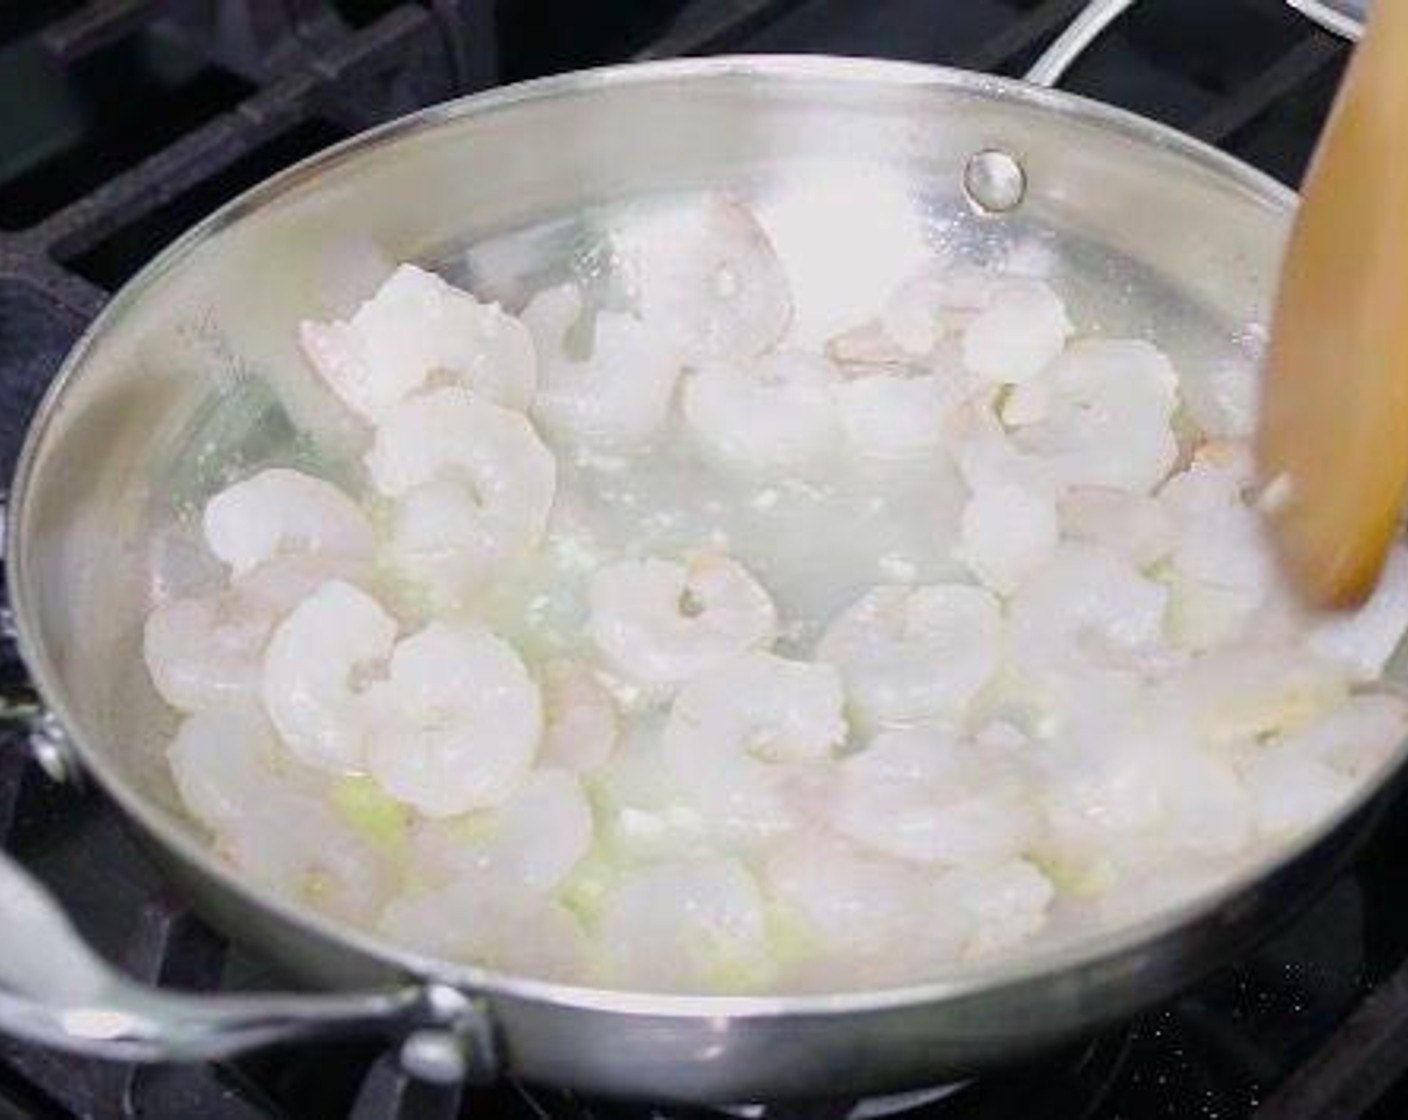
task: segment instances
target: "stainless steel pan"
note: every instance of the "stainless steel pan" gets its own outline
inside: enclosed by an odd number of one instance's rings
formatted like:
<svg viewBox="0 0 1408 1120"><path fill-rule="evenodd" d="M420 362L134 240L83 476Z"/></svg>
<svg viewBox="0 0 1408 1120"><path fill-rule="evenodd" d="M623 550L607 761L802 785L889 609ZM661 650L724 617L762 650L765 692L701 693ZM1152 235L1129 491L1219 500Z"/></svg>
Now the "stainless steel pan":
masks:
<svg viewBox="0 0 1408 1120"><path fill-rule="evenodd" d="M72 1048L130 1058L205 1058L311 1033L377 1030L398 1043L411 1069L431 1078L514 1074L593 1091L712 1102L889 1090L955 1078L1076 1036L1160 998L1246 946L1326 880L1391 783L1368 792L1324 828L1215 894L1106 936L902 988L786 998L672 997L567 987L415 956L251 890L212 858L178 808L160 757L162 718L138 655L146 541L173 504L210 488L203 464L285 456L304 425L335 446L340 435L293 350L298 317L345 308L385 260L414 259L445 267L509 299L578 261L583 223L682 190L722 188L749 199L767 221L784 223L807 207L828 233L783 247L839 271L884 270L897 226L980 254L1016 247L1055 255L1072 299L1110 328L1152 332L1188 368L1233 356L1262 317L1294 202L1293 194L1230 157L1137 116L1036 85L914 65L821 58L728 58L616 68L532 82L430 109L347 142L259 186L181 239L120 292L71 354L34 421L14 484L9 516L8 582L23 654L49 712L49 751L92 777L120 806L172 876L215 923L337 994L182 998L122 982L87 952L44 894L8 859L0 862L0 1028ZM1104 3L1037 73L1044 82L1117 4Z"/></svg>

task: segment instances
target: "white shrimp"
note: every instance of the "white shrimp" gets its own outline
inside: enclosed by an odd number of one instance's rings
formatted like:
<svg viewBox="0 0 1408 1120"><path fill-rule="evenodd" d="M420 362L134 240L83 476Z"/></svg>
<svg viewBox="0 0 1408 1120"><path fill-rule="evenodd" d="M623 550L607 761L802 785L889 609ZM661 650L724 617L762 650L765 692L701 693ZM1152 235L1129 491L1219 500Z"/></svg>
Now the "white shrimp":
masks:
<svg viewBox="0 0 1408 1120"><path fill-rule="evenodd" d="M279 624L268 644L262 675L262 698L269 716L289 750L307 765L336 772L354 773L363 769L366 743L371 729L371 700L359 677L381 666L391 654L397 631L396 621L372 598L347 582L332 580L321 585Z"/></svg>
<svg viewBox="0 0 1408 1120"><path fill-rule="evenodd" d="M635 680L650 684L673 684L698 674L736 652L769 646L776 635L777 615L768 593L744 567L728 557L697 553L682 563L653 558L620 561L598 569L591 578L589 589L589 631L594 642L618 670Z"/></svg>
<svg viewBox="0 0 1408 1120"><path fill-rule="evenodd" d="M1050 907L1056 896L1054 885L1037 866L1023 858L986 866L956 868L940 877L927 894L925 905L931 917L927 929L948 927L966 932L962 953L966 959L976 959L1008 951L1033 937L1046 926Z"/></svg>
<svg viewBox="0 0 1408 1120"><path fill-rule="evenodd" d="M724 462L765 470L812 466L833 450L838 431L833 389L841 375L826 359L796 351L781 351L746 362L705 364L684 380L683 413L688 425L707 450Z"/></svg>
<svg viewBox="0 0 1408 1120"><path fill-rule="evenodd" d="M370 922L390 894L395 877L385 856L334 815L321 800L283 789L265 795L237 818L223 822L216 836L216 852L249 879L281 896L343 920Z"/></svg>
<svg viewBox="0 0 1408 1120"><path fill-rule="evenodd" d="M272 560L235 579L226 591L198 598L169 600L156 607L145 621L143 637L144 657L153 683L165 702L182 711L198 711L258 698L262 656L276 623L327 578L322 561L308 556L287 556Z"/></svg>
<svg viewBox="0 0 1408 1120"><path fill-rule="evenodd" d="M662 738L663 754L684 790L729 837L749 838L769 835L793 826L796 815L787 790L806 764L826 760L846 736L841 680L830 665L789 660L763 652L740 653L686 682L675 697Z"/></svg>
<svg viewBox="0 0 1408 1120"><path fill-rule="evenodd" d="M538 893L552 891L566 878L591 847L594 828L592 810L577 776L554 768L534 769L502 807L489 813L419 822L412 842L415 867L445 882L474 875Z"/></svg>
<svg viewBox="0 0 1408 1120"><path fill-rule="evenodd" d="M204 535L211 552L239 576L272 559L292 554L310 553L326 561L328 575L355 575L361 565L370 559L374 546L372 529L361 509L337 487L319 478L289 469L270 468L226 488L209 499L203 514Z"/></svg>
<svg viewBox="0 0 1408 1120"><path fill-rule="evenodd" d="M598 939L605 955L608 975L617 984L637 990L703 992L756 988L771 970L763 897L751 873L737 860L713 858L653 865L624 874L602 900Z"/></svg>
<svg viewBox="0 0 1408 1120"><path fill-rule="evenodd" d="M1177 376L1165 356L1144 341L1087 339L1072 343L1042 376L1052 390L1045 417L1034 423L1018 428L1014 438L1021 449L1043 458L1066 486L1105 486L1146 494L1164 478L1177 460L1178 446L1170 423L1177 404Z"/></svg>
<svg viewBox="0 0 1408 1120"><path fill-rule="evenodd" d="M955 583L917 586L879 586L866 593L830 624L817 650L820 659L836 664L844 678L849 702L868 724L905 724L932 718L959 719L971 699L995 673L1002 655L1003 625L999 601L985 588Z"/></svg>
<svg viewBox="0 0 1408 1120"><path fill-rule="evenodd" d="M524 319L533 331L542 355L541 387L532 409L536 419L560 438L591 448L621 452L637 451L651 444L664 428L682 363L676 349L654 328L624 313L601 310L594 314L589 346L584 350L569 343L583 314L581 294L572 284L539 293L524 311Z"/></svg>
<svg viewBox="0 0 1408 1120"><path fill-rule="evenodd" d="M1020 667L1040 674L1084 663L1117 667L1136 664L1140 655L1153 650L1160 640L1168 595L1166 589L1114 554L1082 542L1064 542L1050 560L1018 589L1010 603L1009 618L1012 654Z"/></svg>
<svg viewBox="0 0 1408 1120"><path fill-rule="evenodd" d="M186 718L167 748L167 758L181 801L194 817L213 830L239 820L255 806L278 792L281 786L271 764L278 746L274 733L263 713L251 704L209 709Z"/></svg>
<svg viewBox="0 0 1408 1120"><path fill-rule="evenodd" d="M384 413L440 376L474 391L478 396L509 408L526 409L534 391L537 361L532 339L524 325L494 304L481 304L470 294L411 264L402 264L348 320L323 323L305 320L299 327L304 353L329 386L349 407L366 419L377 423Z"/></svg>
<svg viewBox="0 0 1408 1120"><path fill-rule="evenodd" d="M545 531L556 488L556 461L522 415L479 400L464 390L451 388L412 398L386 413L366 460L374 483L382 493L398 500L388 549L394 564L413 578L425 581L434 594L454 606L480 586L492 573L539 543Z"/></svg>
<svg viewBox="0 0 1408 1120"><path fill-rule="evenodd" d="M607 762L615 748L619 734L619 718L615 703L610 694L583 664L560 660L545 664L538 673L545 718L545 728L540 757L541 763L584 774L596 771Z"/></svg>
<svg viewBox="0 0 1408 1120"><path fill-rule="evenodd" d="M522 889L489 875L469 875L443 887L395 898L384 909L377 924L380 931L391 939L427 956L473 963L481 966L547 980L580 981L588 959L588 938L575 916L562 904L539 893Z"/></svg>
<svg viewBox="0 0 1408 1120"><path fill-rule="evenodd" d="M668 333L693 365L712 360L745 360L765 352L779 341L792 319L792 302L786 273L768 236L749 209L721 195L709 195L643 218L613 237L618 259L624 264L642 319Z"/></svg>
<svg viewBox="0 0 1408 1120"><path fill-rule="evenodd" d="M953 553L988 587L1000 594L1009 594L1047 560L1059 541L1060 529L1055 502L1048 493L1011 483L976 488L963 511L959 542Z"/></svg>
<svg viewBox="0 0 1408 1120"><path fill-rule="evenodd" d="M390 658L386 680L373 691L378 723L366 752L368 770L385 792L434 818L504 804L526 777L539 747L543 723L539 692L513 648L481 625L469 623L455 625L435 622L397 644Z"/></svg>
<svg viewBox="0 0 1408 1120"><path fill-rule="evenodd" d="M885 333L913 356L930 356L945 337L961 333L961 351L965 366L985 382L1014 384L1029 381L1057 357L1073 328L1061 302L1046 284L1035 278L997 275L987 271L961 267L938 273L924 273L905 282L889 297L880 320Z"/></svg>
<svg viewBox="0 0 1408 1120"><path fill-rule="evenodd" d="M1165 505L1156 499L1122 490L1096 487L1083 487L1070 490L1060 501L1061 528L1072 539L1088 542L1121 557L1136 568L1144 569L1166 557L1174 548L1177 532L1173 517Z"/></svg>
<svg viewBox="0 0 1408 1120"><path fill-rule="evenodd" d="M850 446L860 456L885 460L899 460L930 454L943 444L946 418L965 387L942 375L909 376L895 373L878 373L850 379L837 386L835 391L841 423Z"/></svg>
<svg viewBox="0 0 1408 1120"><path fill-rule="evenodd" d="M834 828L858 844L883 854L917 863L956 866L991 863L1018 856L1030 847L1037 834L1037 820L1019 776L997 753L958 740L950 733L928 727L881 733L862 750L842 760L831 796L830 815Z"/></svg>

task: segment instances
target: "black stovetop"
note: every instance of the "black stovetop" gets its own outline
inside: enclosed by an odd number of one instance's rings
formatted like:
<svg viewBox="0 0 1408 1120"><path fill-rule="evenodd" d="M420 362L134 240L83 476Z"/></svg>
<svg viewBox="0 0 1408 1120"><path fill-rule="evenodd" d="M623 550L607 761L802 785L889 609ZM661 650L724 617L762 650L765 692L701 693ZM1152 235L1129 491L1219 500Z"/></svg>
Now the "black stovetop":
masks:
<svg viewBox="0 0 1408 1120"><path fill-rule="evenodd" d="M606 61L735 50L875 54L1019 74L1080 0L424 0L0 0L0 476L9 477L27 418L67 347L109 294L172 236L226 198L301 155L413 107L507 80ZM1263 948L1163 1007L1075 1051L960 1087L886 1102L830 1101L744 1110L741 1115L836 1120L878 1115L885 1108L922 1118L1302 1120L1408 1116L1408 804L1387 811L1360 856L1318 902ZM445 1091L411 1083L374 1045L302 1046L227 1065L137 1068L81 1060L0 1039L0 1117L296 1118L674 1118L707 1113L591 1100L518 1084ZM1294 184L1303 169L1347 53L1345 46L1274 0L1145 0L1087 55L1066 85L1182 127ZM210 931L157 877L101 798L51 783L14 736L0 740L0 840L49 882L99 949L145 980L192 989L253 989L281 983L270 967ZM0 657L0 680L19 676L12 658Z"/></svg>

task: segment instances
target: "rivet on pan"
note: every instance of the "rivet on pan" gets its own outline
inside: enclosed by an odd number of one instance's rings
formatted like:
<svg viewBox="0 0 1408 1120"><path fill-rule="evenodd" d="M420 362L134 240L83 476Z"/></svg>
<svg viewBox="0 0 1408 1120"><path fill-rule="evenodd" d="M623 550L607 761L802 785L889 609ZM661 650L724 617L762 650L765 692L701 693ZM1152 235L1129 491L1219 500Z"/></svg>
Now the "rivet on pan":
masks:
<svg viewBox="0 0 1408 1120"><path fill-rule="evenodd" d="M1018 160L1008 152L998 149L986 149L971 155L964 169L963 182L966 197L975 211L982 214L1004 213L1015 209L1023 200L1026 190L1026 174Z"/></svg>

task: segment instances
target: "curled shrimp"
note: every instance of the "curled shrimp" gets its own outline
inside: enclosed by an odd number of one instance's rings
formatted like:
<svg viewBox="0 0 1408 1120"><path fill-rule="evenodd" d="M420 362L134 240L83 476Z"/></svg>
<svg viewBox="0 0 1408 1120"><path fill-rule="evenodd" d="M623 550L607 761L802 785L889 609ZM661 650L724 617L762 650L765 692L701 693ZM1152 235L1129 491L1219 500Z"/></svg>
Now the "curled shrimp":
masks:
<svg viewBox="0 0 1408 1120"><path fill-rule="evenodd" d="M687 378L684 385L683 414L691 430L711 454L725 462L763 470L802 467L815 464L832 450L838 430L833 390L840 373L825 359L795 351L771 353L750 362L705 364Z"/></svg>
<svg viewBox="0 0 1408 1120"><path fill-rule="evenodd" d="M917 586L879 586L866 593L829 625L818 648L818 657L839 667L850 703L867 723L879 725L905 724L936 718L955 720L961 717L969 702L995 673L1001 661L1004 637L1000 605L994 594L980 587L954 583Z"/></svg>
<svg viewBox="0 0 1408 1120"><path fill-rule="evenodd" d="M186 718L167 748L167 758L180 798L190 814L212 830L239 821L254 806L276 794L281 787L271 763L278 746L274 733L263 713L251 704L208 709Z"/></svg>
<svg viewBox="0 0 1408 1120"><path fill-rule="evenodd" d="M1071 344L1041 376L1050 393L1043 417L1017 429L1014 439L1022 449L1044 460L1066 486L1103 486L1147 494L1165 478L1177 460L1178 447L1171 423L1177 404L1177 376L1166 357L1146 341L1085 339Z"/></svg>
<svg viewBox="0 0 1408 1120"><path fill-rule="evenodd" d="M656 864L631 871L620 877L603 899L599 927L608 975L616 983L638 990L703 992L756 987L770 973L764 899L752 874L738 860L713 857Z"/></svg>
<svg viewBox="0 0 1408 1120"><path fill-rule="evenodd" d="M325 560L329 574L355 574L357 567L370 559L374 546L372 529L359 507L337 487L319 478L288 469L272 467L228 487L211 498L202 513L204 534L209 550L239 576L272 559L291 554L310 554Z"/></svg>
<svg viewBox="0 0 1408 1120"><path fill-rule="evenodd" d="M711 554L696 554L682 563L655 558L619 561L595 571L589 584L590 633L594 642L617 669L638 682L672 685L695 675L736 652L768 646L776 635L776 612L767 591L735 560Z"/></svg>
<svg viewBox="0 0 1408 1120"><path fill-rule="evenodd" d="M366 742L371 729L371 708L367 689L361 675L384 664L392 651L397 629L395 620L371 597L347 582L332 580L321 585L279 624L268 644L262 672L262 698L269 716L290 751L308 765L333 772L354 773L364 768Z"/></svg>
<svg viewBox="0 0 1408 1120"><path fill-rule="evenodd" d="M997 862L1020 855L1036 840L1037 820L1020 777L998 754L958 740L950 733L931 727L883 732L858 752L843 759L831 799L831 819L836 830L865 848L915 863L965 866Z"/></svg>
<svg viewBox="0 0 1408 1120"><path fill-rule="evenodd" d="M494 304L481 304L470 294L411 264L402 264L348 320L323 323L305 320L300 326L300 340L306 356L331 389L353 410L369 421L378 422L385 412L438 377L473 390L478 396L509 408L526 409L533 394L537 362L532 338L524 325Z"/></svg>
<svg viewBox="0 0 1408 1120"><path fill-rule="evenodd" d="M263 654L271 633L282 618L328 577L323 561L303 555L273 559L235 578L227 590L200 597L171 599L158 605L145 620L143 635L143 650L148 672L158 693L171 706L188 713L257 699Z"/></svg>
<svg viewBox="0 0 1408 1120"><path fill-rule="evenodd" d="M839 417L849 445L855 453L864 457L886 460L900 460L931 454L943 445L946 420L964 387L940 375L915 375L887 372L854 377L839 385L835 391Z"/></svg>
<svg viewBox="0 0 1408 1120"><path fill-rule="evenodd" d="M1000 594L1009 594L1044 563L1056 547L1060 537L1060 526L1055 502L1049 494L1013 483L999 483L974 490L962 514L959 543L954 552L985 585Z"/></svg>
<svg viewBox="0 0 1408 1120"><path fill-rule="evenodd" d="M617 257L624 265L642 320L667 333L693 365L713 360L744 360L763 353L779 341L792 319L792 301L785 270L766 232L747 208L721 195L709 195L643 218L613 237Z"/></svg>
<svg viewBox="0 0 1408 1120"><path fill-rule="evenodd" d="M556 488L555 460L522 415L479 400L465 390L450 388L411 398L388 412L378 429L366 463L377 489L397 501L388 549L394 565L454 605L478 588L498 567L536 545L545 531Z"/></svg>
<svg viewBox="0 0 1408 1120"><path fill-rule="evenodd" d="M365 756L370 774L387 793L431 817L444 817L504 803L527 776L539 746L543 725L539 692L513 648L481 625L433 623L397 644L389 659L386 681L375 688L372 697L377 709L375 733L370 737Z"/></svg>
<svg viewBox="0 0 1408 1120"><path fill-rule="evenodd" d="M788 660L769 653L749 652L736 654L686 682L675 696L661 740L664 757L685 790L728 836L749 837L769 835L793 826L797 818L787 790L807 764L827 759L847 733L840 678L830 665Z"/></svg>
<svg viewBox="0 0 1408 1120"><path fill-rule="evenodd" d="M654 329L626 314L603 310L595 313L590 343L584 352L569 342L584 313L579 289L570 284L538 294L525 310L523 317L533 331L543 358L542 383L532 409L536 420L563 439L585 447L619 452L638 450L650 444L662 430L668 418L674 388L681 368L677 350Z"/></svg>

